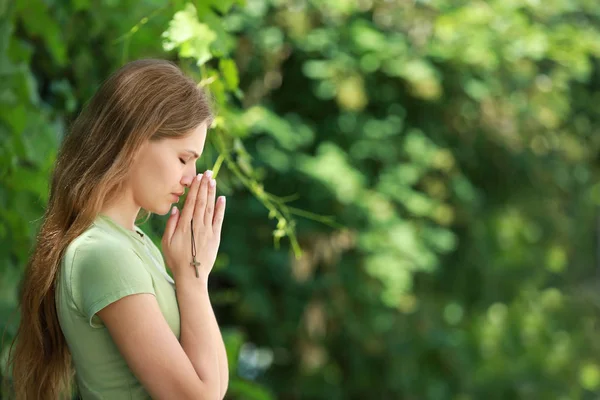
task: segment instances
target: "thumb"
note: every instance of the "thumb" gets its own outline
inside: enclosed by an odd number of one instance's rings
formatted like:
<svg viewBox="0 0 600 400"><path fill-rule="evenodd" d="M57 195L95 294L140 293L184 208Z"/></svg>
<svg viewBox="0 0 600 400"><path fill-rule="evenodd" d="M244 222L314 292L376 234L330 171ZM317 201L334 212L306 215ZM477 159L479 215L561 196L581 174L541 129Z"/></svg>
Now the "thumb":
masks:
<svg viewBox="0 0 600 400"><path fill-rule="evenodd" d="M169 243L171 242L171 239L174 233L177 226L177 223L179 219L179 211L176 206L173 206L170 217L167 221L165 230L162 238L164 242Z"/></svg>

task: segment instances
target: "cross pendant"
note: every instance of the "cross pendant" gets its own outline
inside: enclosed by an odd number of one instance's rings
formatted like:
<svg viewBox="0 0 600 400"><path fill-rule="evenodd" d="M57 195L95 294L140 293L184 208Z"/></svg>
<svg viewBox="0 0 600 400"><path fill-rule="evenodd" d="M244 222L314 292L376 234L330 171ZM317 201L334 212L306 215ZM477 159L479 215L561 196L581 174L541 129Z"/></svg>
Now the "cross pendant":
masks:
<svg viewBox="0 0 600 400"><path fill-rule="evenodd" d="M201 263L196 261L195 256L193 258L193 262L192 262L189 264L195 268L196 279L197 278L199 278L198 267Z"/></svg>

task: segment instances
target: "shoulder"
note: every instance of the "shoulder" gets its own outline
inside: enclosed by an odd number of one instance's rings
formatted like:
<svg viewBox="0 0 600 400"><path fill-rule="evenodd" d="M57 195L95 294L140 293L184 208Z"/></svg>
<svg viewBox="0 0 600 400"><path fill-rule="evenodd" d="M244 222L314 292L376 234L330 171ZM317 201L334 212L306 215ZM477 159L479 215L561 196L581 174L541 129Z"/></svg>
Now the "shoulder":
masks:
<svg viewBox="0 0 600 400"><path fill-rule="evenodd" d="M154 294L154 286L152 278L142 259L137 254L132 243L124 237L112 235L96 227L92 227L74 241L69 251L70 258L67 262L67 274L65 278L76 306L89 320L93 327L97 326L98 322L93 320L95 313L107 305L127 295L138 293L147 293Z"/></svg>
<svg viewBox="0 0 600 400"><path fill-rule="evenodd" d="M100 262L105 263L109 261L120 260L140 260L130 242L114 235L96 226L92 225L91 227L78 237L68 246L66 255L71 259L73 263Z"/></svg>
<svg viewBox="0 0 600 400"><path fill-rule="evenodd" d="M107 281L113 284L117 281L122 280L136 281L151 279L143 261L135 250L131 242L124 238L112 235L96 227L92 227L74 241L69 247L67 254L67 259L70 283L79 286L78 284L87 286Z"/></svg>

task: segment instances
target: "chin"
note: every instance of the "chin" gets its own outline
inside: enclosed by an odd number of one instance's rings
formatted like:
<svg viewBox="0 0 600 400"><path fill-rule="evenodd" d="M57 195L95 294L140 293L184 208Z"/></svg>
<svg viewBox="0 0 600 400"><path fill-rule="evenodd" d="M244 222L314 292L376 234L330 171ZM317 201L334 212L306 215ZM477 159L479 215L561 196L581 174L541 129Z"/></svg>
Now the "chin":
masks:
<svg viewBox="0 0 600 400"><path fill-rule="evenodd" d="M170 213L170 212L172 208L174 203L172 203L165 209L160 210L160 212L156 212L156 214L163 215L171 214Z"/></svg>
<svg viewBox="0 0 600 400"><path fill-rule="evenodd" d="M166 206L160 207L161 208L157 207L144 208L148 211L153 214L158 215L165 215L169 214L171 210L174 203L173 203Z"/></svg>

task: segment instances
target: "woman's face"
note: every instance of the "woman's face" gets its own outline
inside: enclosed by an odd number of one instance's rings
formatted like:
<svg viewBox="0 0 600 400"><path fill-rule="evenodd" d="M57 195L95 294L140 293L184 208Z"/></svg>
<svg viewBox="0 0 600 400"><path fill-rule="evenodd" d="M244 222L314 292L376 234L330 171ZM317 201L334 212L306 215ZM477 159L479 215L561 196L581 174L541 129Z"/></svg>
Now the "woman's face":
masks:
<svg viewBox="0 0 600 400"><path fill-rule="evenodd" d="M172 204L178 202L178 198L184 191L185 187L190 185L196 174L196 161L203 152L207 130L206 123L202 123L186 137L174 139L166 139L155 142L147 141L142 147L135 160L131 171L129 184L132 191L134 202L139 206L155 214L164 215L170 211Z"/></svg>

